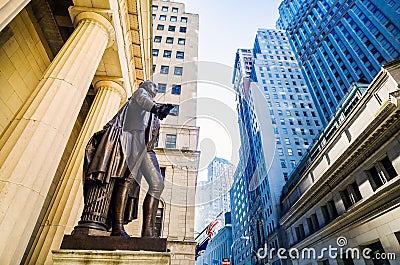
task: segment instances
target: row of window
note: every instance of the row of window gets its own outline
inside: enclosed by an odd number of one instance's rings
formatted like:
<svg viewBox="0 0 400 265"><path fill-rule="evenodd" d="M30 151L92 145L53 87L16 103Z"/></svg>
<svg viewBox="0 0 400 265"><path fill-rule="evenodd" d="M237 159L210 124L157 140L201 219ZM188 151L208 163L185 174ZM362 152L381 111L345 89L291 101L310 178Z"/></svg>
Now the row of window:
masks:
<svg viewBox="0 0 400 265"><path fill-rule="evenodd" d="M286 100L287 99L286 94L280 94L282 100ZM307 95L305 95L304 98L304 100L310 101L310 97ZM273 94L273 98L275 99L279 99L279 95L277 94ZM302 95L298 95L297 98L297 100L303 100L303 96ZM270 99L271 97L271 95L269 94L267 94L265 95L266 99ZM293 95L289 95L289 97L291 100L295 100Z"/></svg>
<svg viewBox="0 0 400 265"><path fill-rule="evenodd" d="M279 92L285 92L285 88L283 87L279 87ZM293 93L291 92L293 91L291 87L287 87L287 89L286 87L287 92ZM295 88L294 89L296 93L301 93L300 89L297 87ZM271 91L273 92L277 92L277 88L275 87L271 87ZM308 93L307 89L303 87L302 90L303 93ZM266 86L264 86L264 91L269 91L269 88ZM302 86L304 85L302 84L301 84Z"/></svg>
<svg viewBox="0 0 400 265"><path fill-rule="evenodd" d="M162 6L161 9L162 12L167 12L169 11L169 7L167 6ZM179 9L178 7L171 7L171 11L174 13L178 13ZM152 5L152 9L153 11L157 11L159 8L159 6L157 5Z"/></svg>
<svg viewBox="0 0 400 265"><path fill-rule="evenodd" d="M176 16L170 16L170 21L172 22L176 22L178 21L178 17ZM181 17L179 22L186 23L188 22L188 18L186 17ZM167 20L167 16L165 15L160 15L159 18L160 21L165 21ZM156 14L153 14L152 17L153 20L157 19L156 18Z"/></svg>
<svg viewBox="0 0 400 265"><path fill-rule="evenodd" d="M306 104L302 102L299 104L302 109L306 108ZM286 108L290 107L289 106L289 103L287 102L283 102L283 106ZM275 103L276 107L281 107L281 102L277 101ZM298 105L294 102L292 102L292 106L293 108L297 108ZM311 103L308 103L307 105L309 109L311 109L313 108ZM267 103L270 108L272 107L272 103L273 102L269 101ZM316 117L316 116L315 112L312 111L311 113L312 117ZM291 94L289 98L292 100L295 100L293 96Z"/></svg>
<svg viewBox="0 0 400 265"><path fill-rule="evenodd" d="M285 112L288 117L292 116L292 111L290 110L286 110ZM283 110L279 109L277 111L278 116L283 116ZM300 117L300 111L295 110L294 113L294 114L296 117ZM309 116L307 111L303 111L302 113L304 117L308 117ZM270 109L269 113L271 114L269 115L274 115L275 113L276 112L272 109ZM318 120L314 120L314 122L316 126L320 126L320 124ZM311 126L311 124L310 120L306 120L306 124L309 126ZM301 125L300 122L299 125Z"/></svg>
<svg viewBox="0 0 400 265"><path fill-rule="evenodd" d="M286 124L286 120L282 118L278 120L280 125L284 125ZM295 125L295 123L294 119L290 118L288 120L288 124L291 125ZM271 120L272 124L277 124L277 119L273 117ZM303 124L302 120L297 120L297 124L300 126L303 126ZM309 129L310 136L311 135L315 135L314 131L313 129ZM306 125L309 126L313 126L309 120L306 120ZM304 129L300 129L302 134L306 135Z"/></svg>
<svg viewBox="0 0 400 265"><path fill-rule="evenodd" d="M174 75L181 76L183 73L183 67L179 67L175 66L174 69ZM162 74L169 74L169 66L163 65L161 65L160 72ZM153 73L155 73L156 69L156 65L153 65Z"/></svg>
<svg viewBox="0 0 400 265"><path fill-rule="evenodd" d="M181 87L182 89L181 85L177 85L175 84L171 86L171 94L178 95L182 94L181 93ZM167 84L163 83L158 83L158 93L166 93L167 89Z"/></svg>
<svg viewBox="0 0 400 265"><path fill-rule="evenodd" d="M163 55L164 58L171 58L172 56L172 51L170 50L164 50ZM179 59L184 59L184 52L180 51L176 51L176 58ZM153 49L153 56L157 57L159 54L159 50L157 49Z"/></svg>
<svg viewBox="0 0 400 265"><path fill-rule="evenodd" d="M302 135L306 135L306 130L302 128L291 128L292 134L292 135L296 135L300 134ZM279 134L279 128L275 127L274 130L274 134L277 135ZM284 134L288 134L288 132L287 128L282 128L283 135ZM309 132L310 135L315 135L315 134L314 130L310 129ZM283 121L280 122L282 123L280 124L285 125L285 122ZM320 133L320 130L318 130L318 133Z"/></svg>
<svg viewBox="0 0 400 265"><path fill-rule="evenodd" d="M287 155L289 156L293 156L294 154L293 149L291 148L287 148ZM284 152L283 148L277 148L278 155L280 156L284 156ZM303 154L302 149L297 149L297 155L301 157L302 155L303 157Z"/></svg>
<svg viewBox="0 0 400 265"><path fill-rule="evenodd" d="M372 188L374 191L398 175L389 158L386 156L375 163L365 172L367 176ZM362 199L362 196L357 183L353 182L345 187L343 190L339 191L340 197L347 212L354 204L355 204ZM323 217L325 226L334 219L339 216L335 203L332 199L325 204L321 206L321 210ZM309 234L311 234L318 230L321 226L315 213L312 213L310 217L306 219L308 226ZM299 224L295 229L296 239L297 237L297 242L303 240L306 236L303 224Z"/></svg>

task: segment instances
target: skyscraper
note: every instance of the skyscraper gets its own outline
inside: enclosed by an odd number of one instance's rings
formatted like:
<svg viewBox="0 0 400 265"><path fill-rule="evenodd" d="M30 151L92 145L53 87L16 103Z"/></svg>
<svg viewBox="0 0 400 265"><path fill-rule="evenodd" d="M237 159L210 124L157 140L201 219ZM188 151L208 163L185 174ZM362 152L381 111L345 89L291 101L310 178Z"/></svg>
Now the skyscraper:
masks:
<svg viewBox="0 0 400 265"><path fill-rule="evenodd" d="M238 50L235 64L234 85L238 95L238 108L242 147L240 160L243 173L236 175L242 180L236 181L231 193L232 201L232 216L238 224L233 226L233 236L234 240L244 236L249 238L251 245L250 257L252 250L256 251L267 243L279 248L280 240L276 231L278 227L280 198L282 188L288 179L288 175L296 166L322 126L319 116L312 101L309 89L306 85L297 62L284 31L271 29L258 29L253 50ZM249 227L246 232L245 220L241 220L242 195L240 182L246 182L250 194L247 203ZM246 79L241 82L239 70ZM238 251L239 256L244 254Z"/></svg>
<svg viewBox="0 0 400 265"><path fill-rule="evenodd" d="M196 231L200 232L213 220L218 217L222 222L224 218L222 213L229 212L230 210L230 196L229 191L231 187L233 175L235 168L233 164L226 160L221 158L215 157L208 166L208 176L206 181L199 182L197 186L196 197Z"/></svg>
<svg viewBox="0 0 400 265"><path fill-rule="evenodd" d="M300 63L308 85L312 88L311 92L324 123L328 122L354 82L365 79L369 83L380 70L381 65L400 57L400 2L391 0L346 0L342 1L322 0L284 0L279 7L280 18L277 23L278 28L286 30L292 46Z"/></svg>
<svg viewBox="0 0 400 265"><path fill-rule="evenodd" d="M184 4L170 1L153 1L152 9L153 23L153 80L158 86L158 93L155 98L157 102L174 104L175 106L170 115L162 121L160 133L156 151L165 180L165 188L162 194L163 204L159 206L159 212L157 221L159 225L160 236L168 238L168 246L177 259L171 263L188 262L194 264L195 243L194 238L195 192L199 154L197 147L199 129L194 118L196 114L197 73L198 40L199 18L197 14L186 13Z"/></svg>

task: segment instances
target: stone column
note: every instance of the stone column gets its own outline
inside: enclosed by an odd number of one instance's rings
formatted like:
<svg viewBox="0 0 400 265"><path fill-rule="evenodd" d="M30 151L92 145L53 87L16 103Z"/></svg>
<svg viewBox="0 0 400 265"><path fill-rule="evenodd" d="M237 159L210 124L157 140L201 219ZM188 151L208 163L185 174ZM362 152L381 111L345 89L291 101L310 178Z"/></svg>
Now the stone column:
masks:
<svg viewBox="0 0 400 265"><path fill-rule="evenodd" d="M56 250L60 247L66 228L71 222L74 225L75 218L81 214L78 207L83 199L82 175L83 173L83 159L86 145L93 133L100 130L118 111L121 101L126 99L126 93L122 86L116 82L110 81L100 81L94 84L97 91L96 96L88 114L76 143L61 177L57 188L54 195L31 250L31 254L28 258L29 260L28 264L46 264L51 263L52 257L51 250Z"/></svg>
<svg viewBox="0 0 400 265"><path fill-rule="evenodd" d="M77 26L73 33L50 65L37 87L0 139L0 264L19 264L34 228L56 170L89 87L107 45L111 45L113 30L111 23L101 15L90 12L82 12L76 18Z"/></svg>

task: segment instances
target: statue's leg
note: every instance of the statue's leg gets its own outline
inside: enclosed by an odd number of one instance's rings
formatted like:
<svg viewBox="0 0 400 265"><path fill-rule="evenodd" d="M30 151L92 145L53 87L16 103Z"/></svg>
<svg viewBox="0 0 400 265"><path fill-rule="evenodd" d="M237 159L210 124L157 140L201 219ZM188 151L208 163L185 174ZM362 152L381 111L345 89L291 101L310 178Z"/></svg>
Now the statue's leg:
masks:
<svg viewBox="0 0 400 265"><path fill-rule="evenodd" d="M143 160L140 168L145 178L149 185L149 189L147 194L143 203L143 216L142 233L142 237L153 237L155 236L154 232L156 215L161 194L164 188L164 181L162 176L160 170L157 159L154 152L147 152Z"/></svg>
<svg viewBox="0 0 400 265"><path fill-rule="evenodd" d="M113 210L112 229L111 236L118 236L129 237L123 226L124 224L124 214L127 201L128 197L129 189L132 183L124 179L118 179L115 184L114 191L114 200L113 207L112 212ZM129 170L126 171L129 173Z"/></svg>

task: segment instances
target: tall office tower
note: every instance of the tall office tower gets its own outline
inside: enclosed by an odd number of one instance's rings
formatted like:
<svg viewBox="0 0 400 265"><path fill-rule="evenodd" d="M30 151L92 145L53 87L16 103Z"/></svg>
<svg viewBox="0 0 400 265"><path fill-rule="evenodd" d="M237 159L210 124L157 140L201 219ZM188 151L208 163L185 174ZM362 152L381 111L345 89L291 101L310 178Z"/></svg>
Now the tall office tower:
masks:
<svg viewBox="0 0 400 265"><path fill-rule="evenodd" d="M160 232L160 236L167 238L169 247L174 255L186 260L181 263L187 263L187 257L191 257L190 264L194 264L195 243L194 238L195 196L195 190L199 157L199 153L197 149L199 129L194 118L196 114L197 72L198 38L199 18L197 14L186 13L184 4L170 1L153 1L153 80L158 86L158 93L155 100L162 103L173 103L175 107L167 118L162 121L159 140L156 150L162 171L165 176L165 188L162 195L163 205L160 205L158 220Z"/></svg>
<svg viewBox="0 0 400 265"><path fill-rule="evenodd" d="M286 30L292 46L301 65L308 84L312 90L312 94L325 125L329 121L347 93L352 83L363 79L370 83L380 70L381 65L399 57L400 51L400 2L391 0L346 0L342 1L324 0L284 0L279 7L280 17L277 22L277 27Z"/></svg>
<svg viewBox="0 0 400 265"><path fill-rule="evenodd" d="M245 162L244 178L250 185L250 204L248 205L250 221L249 237L253 250L256 251L266 243L279 248L281 240L278 236L277 230L280 212L280 199L282 188L288 179L288 175L296 166L322 126L319 116L312 101L309 89L306 85L297 62L284 31L271 29L259 29L256 37L251 60L252 64L240 59L240 50L238 51L235 75L242 68L251 67L249 79L250 83L249 89L246 89L246 81L241 85L239 80L235 80L238 96L239 124L240 122L242 147L249 149L242 153L241 161ZM235 201L240 194L240 186L236 186L232 200ZM244 235L237 235L234 225L234 239ZM233 217L237 211L236 207L232 207ZM265 101L258 98L263 96Z"/></svg>
<svg viewBox="0 0 400 265"><path fill-rule="evenodd" d="M236 54L235 65L233 76L233 80L234 88L237 94L236 100L237 100L238 121L241 139L241 145L239 151L239 155L240 159L234 174L232 187L230 191L232 226L232 251L231 255L233 260L231 262L235 264L245 264L245 261L251 257L251 247L250 242L245 238L249 238L250 230L250 218L249 211L250 197L251 193L249 188L250 184L248 173L250 170L247 166L247 159L253 148L252 144L245 141L247 134L247 130L252 128L251 125L252 120L249 118L254 111L252 109L252 102L249 93L249 79L252 67L252 49L239 49Z"/></svg>
<svg viewBox="0 0 400 265"><path fill-rule="evenodd" d="M208 176L206 181L198 182L196 194L196 213L195 231L200 232L210 224L210 222L217 218L224 224L224 212L230 212L230 196L229 191L233 181L232 179L235 168L233 164L226 160L221 158L215 157L208 166Z"/></svg>

